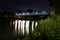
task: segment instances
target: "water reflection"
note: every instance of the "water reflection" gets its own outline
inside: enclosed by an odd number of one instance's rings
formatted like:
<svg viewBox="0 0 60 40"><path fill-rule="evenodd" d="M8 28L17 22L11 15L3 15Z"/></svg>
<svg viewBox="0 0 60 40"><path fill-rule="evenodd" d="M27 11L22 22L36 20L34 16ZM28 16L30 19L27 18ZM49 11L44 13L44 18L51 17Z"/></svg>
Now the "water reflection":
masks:
<svg viewBox="0 0 60 40"><path fill-rule="evenodd" d="M17 34L17 21L19 20L16 20L15 23L15 34Z"/></svg>
<svg viewBox="0 0 60 40"><path fill-rule="evenodd" d="M20 31L21 27L20 24L21 26L21 20L18 20L18 32L19 36L20 34L21 29Z"/></svg>
<svg viewBox="0 0 60 40"><path fill-rule="evenodd" d="M26 21L26 33L28 36L29 32L29 22L31 21Z"/></svg>
<svg viewBox="0 0 60 40"><path fill-rule="evenodd" d="M21 35L27 34L28 36L29 34L30 29L29 31L30 27L29 29L30 26L33 33L34 30L34 27L37 27L38 24L36 20L36 22L34 21L30 21L24 20L15 20L14 24L15 22L15 35L18 35L16 34ZM29 23L31 22L31 26Z"/></svg>

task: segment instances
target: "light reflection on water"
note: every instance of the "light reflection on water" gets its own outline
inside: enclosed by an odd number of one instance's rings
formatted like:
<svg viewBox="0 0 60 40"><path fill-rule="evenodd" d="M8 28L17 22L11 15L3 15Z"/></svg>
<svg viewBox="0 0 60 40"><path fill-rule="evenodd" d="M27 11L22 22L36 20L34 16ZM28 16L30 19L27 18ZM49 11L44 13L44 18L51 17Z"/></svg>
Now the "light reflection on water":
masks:
<svg viewBox="0 0 60 40"><path fill-rule="evenodd" d="M27 34L28 36L29 34L29 30L30 32L29 27L31 26L31 27L32 33L34 30L34 26L37 27L38 23L34 21L32 21L32 22L31 21L21 20L15 20L15 35L18 35L16 34L21 35ZM30 24L29 25L30 21L31 23L31 25ZM34 25L34 23L35 23L35 24Z"/></svg>
<svg viewBox="0 0 60 40"><path fill-rule="evenodd" d="M26 33L28 36L29 32L29 22L31 21L26 21Z"/></svg>

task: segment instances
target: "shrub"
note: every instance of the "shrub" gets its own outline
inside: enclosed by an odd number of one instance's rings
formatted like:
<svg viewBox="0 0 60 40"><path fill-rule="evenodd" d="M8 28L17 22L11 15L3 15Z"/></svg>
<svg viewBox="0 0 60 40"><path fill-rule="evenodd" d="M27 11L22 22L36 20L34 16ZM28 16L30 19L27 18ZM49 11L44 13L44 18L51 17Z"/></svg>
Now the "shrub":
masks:
<svg viewBox="0 0 60 40"><path fill-rule="evenodd" d="M32 36L30 37L31 40L60 40L60 16L54 15L54 17L51 17L52 18L48 17L47 19L44 20L40 20L39 24L37 28L35 28L35 31L32 33ZM28 37L27 37L28 38ZM32 37L32 38L31 37Z"/></svg>

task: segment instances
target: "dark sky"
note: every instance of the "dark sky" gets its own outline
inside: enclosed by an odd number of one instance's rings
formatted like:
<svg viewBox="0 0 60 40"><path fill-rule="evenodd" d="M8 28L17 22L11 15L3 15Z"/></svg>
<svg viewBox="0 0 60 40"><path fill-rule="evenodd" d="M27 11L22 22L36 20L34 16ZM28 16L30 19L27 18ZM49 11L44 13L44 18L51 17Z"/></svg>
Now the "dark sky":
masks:
<svg viewBox="0 0 60 40"><path fill-rule="evenodd" d="M0 0L0 10L4 10L13 11L21 10L25 11L30 8L34 10L35 11L43 11L43 10L47 11L51 11L50 5L48 1L49 0Z"/></svg>

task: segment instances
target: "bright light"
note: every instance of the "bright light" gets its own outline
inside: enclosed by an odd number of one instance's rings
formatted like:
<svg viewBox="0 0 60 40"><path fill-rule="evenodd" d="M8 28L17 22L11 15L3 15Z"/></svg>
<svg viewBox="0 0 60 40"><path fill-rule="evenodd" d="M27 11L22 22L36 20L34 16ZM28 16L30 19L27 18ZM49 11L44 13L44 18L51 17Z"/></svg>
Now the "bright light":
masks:
<svg viewBox="0 0 60 40"><path fill-rule="evenodd" d="M34 21L32 21L32 33L34 29Z"/></svg>
<svg viewBox="0 0 60 40"><path fill-rule="evenodd" d="M21 34L25 35L24 34L24 28L25 24L24 26L25 22L24 20L22 21L21 22Z"/></svg>
<svg viewBox="0 0 60 40"><path fill-rule="evenodd" d="M38 23L36 21L35 23L35 27L37 27Z"/></svg>
<svg viewBox="0 0 60 40"><path fill-rule="evenodd" d="M21 29L20 31L21 28L21 20L18 20L18 32L19 36L20 34Z"/></svg>
<svg viewBox="0 0 60 40"><path fill-rule="evenodd" d="M26 33L28 36L29 32L29 22L31 21L26 21Z"/></svg>
<svg viewBox="0 0 60 40"><path fill-rule="evenodd" d="M22 20L15 20L14 25L15 23L15 35L18 35L16 34L20 35L24 35L25 32L28 36L29 34L29 30L30 32L29 27L30 25L31 27L32 33L34 30L34 26L37 27L38 23L34 21L33 20L31 24L33 25L28 24L30 23L30 21Z"/></svg>
<svg viewBox="0 0 60 40"><path fill-rule="evenodd" d="M17 19L15 22L15 36L17 33Z"/></svg>

